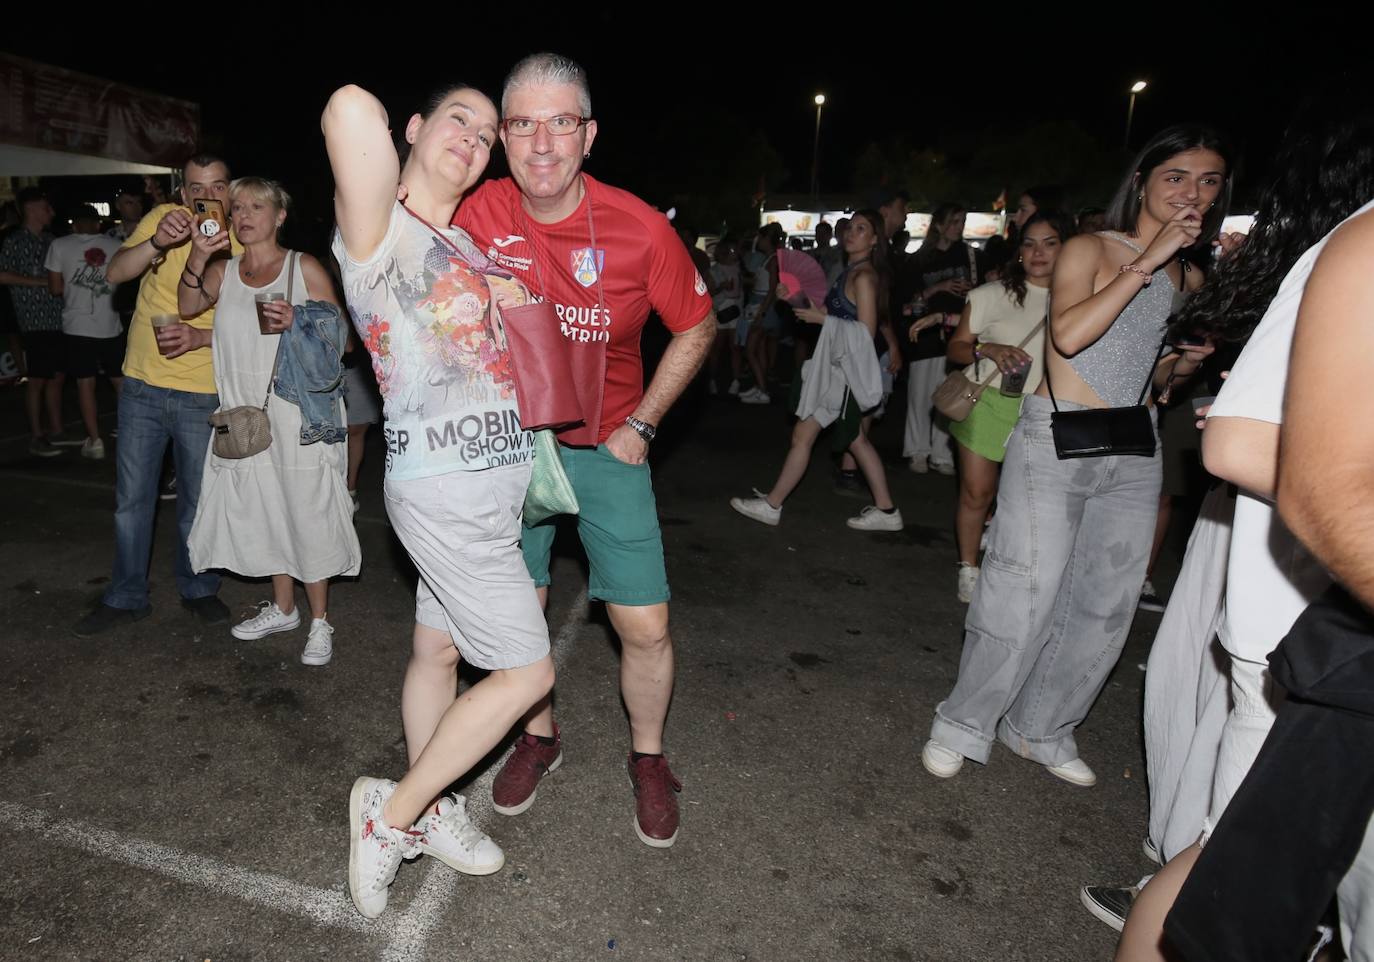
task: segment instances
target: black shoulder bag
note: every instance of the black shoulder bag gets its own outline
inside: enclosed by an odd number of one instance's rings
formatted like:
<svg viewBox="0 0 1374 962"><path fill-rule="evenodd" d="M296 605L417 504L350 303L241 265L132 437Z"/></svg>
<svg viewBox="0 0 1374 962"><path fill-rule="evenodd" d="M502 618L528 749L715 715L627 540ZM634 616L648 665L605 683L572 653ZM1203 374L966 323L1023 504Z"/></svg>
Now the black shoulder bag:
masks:
<svg viewBox="0 0 1374 962"><path fill-rule="evenodd" d="M1152 457L1157 447L1153 421L1149 409L1144 403L1164 348L1163 341L1135 406L1069 411L1059 411L1050 380L1049 357L1046 358L1045 378L1054 410L1051 416L1051 430L1058 459L1128 455Z"/></svg>

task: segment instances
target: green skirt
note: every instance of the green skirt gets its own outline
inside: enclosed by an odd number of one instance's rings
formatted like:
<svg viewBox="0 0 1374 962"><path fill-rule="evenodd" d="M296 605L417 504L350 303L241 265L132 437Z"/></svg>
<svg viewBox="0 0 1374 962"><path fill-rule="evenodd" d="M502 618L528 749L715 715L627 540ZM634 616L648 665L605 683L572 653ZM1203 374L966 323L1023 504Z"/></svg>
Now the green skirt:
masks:
<svg viewBox="0 0 1374 962"><path fill-rule="evenodd" d="M1007 398L995 388L989 387L983 391L968 417L961 422L951 422L950 433L960 444L988 460L1000 463L1004 460L1006 445L1020 415L1022 397Z"/></svg>

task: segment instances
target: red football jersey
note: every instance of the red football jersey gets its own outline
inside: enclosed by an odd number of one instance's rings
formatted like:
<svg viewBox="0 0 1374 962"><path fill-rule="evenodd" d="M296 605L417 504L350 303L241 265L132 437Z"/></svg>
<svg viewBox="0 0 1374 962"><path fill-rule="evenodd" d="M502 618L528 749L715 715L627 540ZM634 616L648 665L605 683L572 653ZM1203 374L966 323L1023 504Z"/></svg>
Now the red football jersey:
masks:
<svg viewBox="0 0 1374 962"><path fill-rule="evenodd" d="M510 177L486 182L460 205L454 220L492 260L511 271L542 299L553 303L564 333L576 351L581 344L606 351L605 380L597 442L601 443L632 414L643 394L643 369L640 347L640 334L651 310L657 313L671 332L682 332L701 322L712 308L709 293L686 248L665 217L628 192L604 185L584 173L585 195L577 210L561 222L542 225L523 211L519 188Z"/></svg>

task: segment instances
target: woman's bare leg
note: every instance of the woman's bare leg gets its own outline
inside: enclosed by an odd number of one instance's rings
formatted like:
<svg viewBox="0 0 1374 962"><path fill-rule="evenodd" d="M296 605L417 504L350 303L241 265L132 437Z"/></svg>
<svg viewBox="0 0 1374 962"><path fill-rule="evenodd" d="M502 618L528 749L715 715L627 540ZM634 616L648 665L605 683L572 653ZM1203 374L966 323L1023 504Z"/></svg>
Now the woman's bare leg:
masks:
<svg viewBox="0 0 1374 962"><path fill-rule="evenodd" d="M1180 958L1167 943L1163 930L1164 922L1201 850L1197 845L1193 845L1174 858L1155 875L1136 897L1125 924L1115 957L1115 962L1177 962Z"/></svg>
<svg viewBox="0 0 1374 962"><path fill-rule="evenodd" d="M1001 465L985 458L961 444L957 444L960 469L960 488L958 505L956 511L956 536L958 559L962 564L977 565L978 552L986 520L996 495Z"/></svg>
<svg viewBox="0 0 1374 962"><path fill-rule="evenodd" d="M814 443L822 428L813 418L806 418L794 426L789 450L780 473L772 489L767 496L768 503L775 507L781 507L783 502L797 486L804 475L809 463Z"/></svg>
<svg viewBox="0 0 1374 962"><path fill-rule="evenodd" d="M296 583L291 576L284 574L272 575L273 600L279 609L285 614L290 614L295 608L294 588Z"/></svg>
<svg viewBox="0 0 1374 962"><path fill-rule="evenodd" d="M553 659L547 655L535 663L518 668L494 671L451 702L438 718L429 737L417 752L418 739L412 744L409 732L423 720L412 713L407 719L407 749L414 762L386 804L383 816L391 827L407 829L448 785L465 773L498 743L534 702L550 692L554 679ZM416 626L417 642L422 631L446 638L442 633ZM412 687L412 672L407 668L406 690ZM455 673L457 659L450 655ZM438 688L434 685L430 694L438 695ZM403 713L408 700L403 693Z"/></svg>
<svg viewBox="0 0 1374 962"><path fill-rule="evenodd" d="M850 445L848 450L852 453L873 495L875 505L881 510L890 510L895 506L891 497L881 459L876 450L868 439L861 423L860 434Z"/></svg>

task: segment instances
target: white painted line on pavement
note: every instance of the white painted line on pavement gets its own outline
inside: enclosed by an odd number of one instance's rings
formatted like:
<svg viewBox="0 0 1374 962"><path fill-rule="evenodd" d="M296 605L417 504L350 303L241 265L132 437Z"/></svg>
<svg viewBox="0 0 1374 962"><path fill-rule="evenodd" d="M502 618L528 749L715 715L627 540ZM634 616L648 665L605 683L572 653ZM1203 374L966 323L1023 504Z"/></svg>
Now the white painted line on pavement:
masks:
<svg viewBox="0 0 1374 962"><path fill-rule="evenodd" d="M358 914L346 891L319 889L278 876L252 871L215 859L144 840L121 838L117 833L18 804L0 801L0 823L11 825L57 844L141 869L156 872L176 880L280 912L302 917L322 926L366 934L386 941L383 962L408 962L422 957L427 942L451 905L462 876L445 866L434 864L406 912L369 921ZM555 670L560 673L585 622L587 592L584 588L570 607L552 643ZM468 811L479 828L491 814L490 785L506 758L505 754L468 788Z"/></svg>
<svg viewBox="0 0 1374 962"><path fill-rule="evenodd" d="M158 873L224 895L306 918L324 926L388 937L393 926L378 925L361 917L345 892L319 889L272 875L247 870L218 860L143 840L121 838L117 833L12 803L0 801L0 821L65 847L70 847L113 861Z"/></svg>

